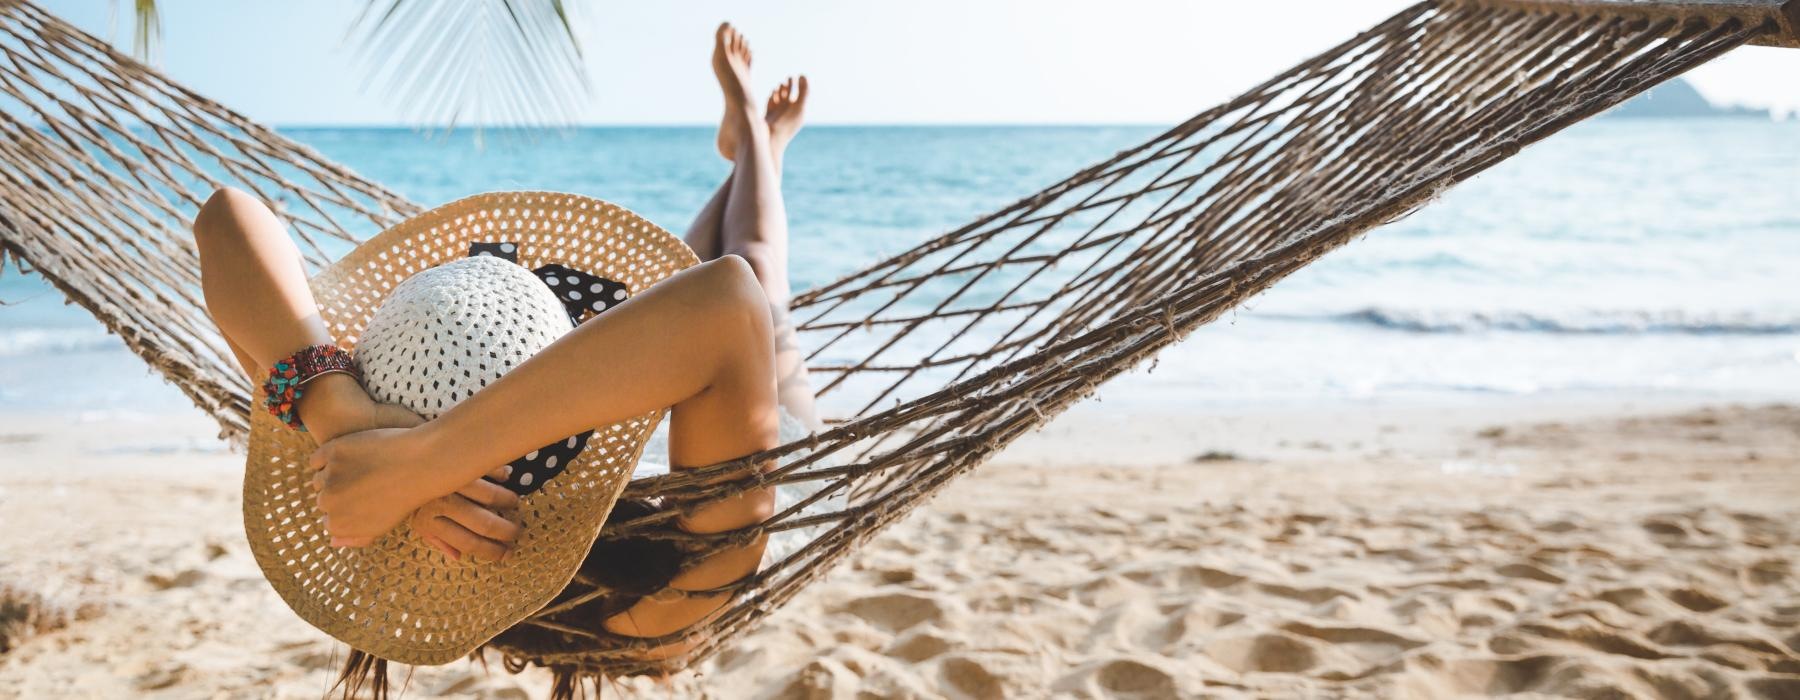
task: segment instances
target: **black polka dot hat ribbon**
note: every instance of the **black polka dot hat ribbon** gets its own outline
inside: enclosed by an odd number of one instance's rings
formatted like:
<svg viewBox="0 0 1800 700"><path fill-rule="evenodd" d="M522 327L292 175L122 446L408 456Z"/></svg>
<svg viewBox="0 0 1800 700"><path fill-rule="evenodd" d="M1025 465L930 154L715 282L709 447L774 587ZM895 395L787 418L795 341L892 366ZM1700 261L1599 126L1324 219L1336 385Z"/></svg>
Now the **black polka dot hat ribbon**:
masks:
<svg viewBox="0 0 1800 700"><path fill-rule="evenodd" d="M577 325L623 302L629 295L624 284L559 264L546 264L531 271L547 285L568 312L572 324ZM512 472L502 485L521 495L533 493L562 471L563 467L573 462L585 447L594 432L589 430L537 449L511 462ZM469 257L486 256L497 257L517 264L517 245L510 242L478 242L470 244Z"/></svg>

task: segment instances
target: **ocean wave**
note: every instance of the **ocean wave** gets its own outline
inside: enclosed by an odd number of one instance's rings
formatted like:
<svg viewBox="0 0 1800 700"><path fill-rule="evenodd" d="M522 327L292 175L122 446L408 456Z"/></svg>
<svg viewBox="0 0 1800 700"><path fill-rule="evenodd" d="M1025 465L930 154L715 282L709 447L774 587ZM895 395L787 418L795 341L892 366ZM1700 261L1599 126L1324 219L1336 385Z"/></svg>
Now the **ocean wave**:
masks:
<svg viewBox="0 0 1800 700"><path fill-rule="evenodd" d="M119 339L99 329L81 328L0 328L0 357L80 352L115 349L123 346Z"/></svg>
<svg viewBox="0 0 1800 700"><path fill-rule="evenodd" d="M1706 312L1630 310L1575 311L1560 313L1516 311L1418 310L1371 307L1344 313L1317 315L1280 315L1289 320L1320 321L1371 326L1384 329L1421 333L1468 333L1492 331L1582 335L1632 335L1655 334L1707 335L1773 335L1800 334L1800 315L1771 315L1748 313L1710 313Z"/></svg>

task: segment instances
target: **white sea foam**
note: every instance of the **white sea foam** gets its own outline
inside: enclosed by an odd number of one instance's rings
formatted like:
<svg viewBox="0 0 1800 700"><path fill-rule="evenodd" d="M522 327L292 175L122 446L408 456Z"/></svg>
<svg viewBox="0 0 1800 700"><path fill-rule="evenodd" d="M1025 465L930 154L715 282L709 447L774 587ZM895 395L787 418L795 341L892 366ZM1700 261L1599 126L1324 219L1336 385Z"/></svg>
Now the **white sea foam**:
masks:
<svg viewBox="0 0 1800 700"><path fill-rule="evenodd" d="M124 347L120 340L96 326L84 328L44 328L36 327L6 328L0 327L0 357L32 355L42 355L119 349Z"/></svg>
<svg viewBox="0 0 1800 700"><path fill-rule="evenodd" d="M1271 318L1302 321L1319 321L1364 325L1391 330L1425 333L1471 333L1487 331L1598 335L1678 334L1705 335L1767 335L1800 334L1800 315L1746 311L1735 312L1667 310L1578 310L1560 311L1421 309L1369 307L1349 312L1325 314L1267 314Z"/></svg>

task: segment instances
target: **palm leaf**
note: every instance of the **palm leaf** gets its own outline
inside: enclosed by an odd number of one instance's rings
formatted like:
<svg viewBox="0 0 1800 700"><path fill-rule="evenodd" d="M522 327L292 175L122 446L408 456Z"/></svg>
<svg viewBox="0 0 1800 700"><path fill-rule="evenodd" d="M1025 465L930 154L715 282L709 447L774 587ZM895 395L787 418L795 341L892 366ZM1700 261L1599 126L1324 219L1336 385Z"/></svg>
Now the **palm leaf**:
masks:
<svg viewBox="0 0 1800 700"><path fill-rule="evenodd" d="M466 123L506 127L568 124L573 121L591 88L566 0L370 0L352 23L349 35L361 44L363 57L370 65L368 83L401 104L404 115L420 123L448 127ZM151 62L162 38L157 0L134 0L134 54L142 61Z"/></svg>
<svg viewBox="0 0 1800 700"><path fill-rule="evenodd" d="M501 127L558 125L573 122L589 91L589 81L565 0L372 0L352 24L351 36L359 43L370 66L369 84L400 103L407 117L424 124L448 127L466 123Z"/></svg>
<svg viewBox="0 0 1800 700"><path fill-rule="evenodd" d="M161 37L161 27L156 0L134 0L134 13L135 23L133 35L133 53L141 62L150 63L153 59L153 55Z"/></svg>

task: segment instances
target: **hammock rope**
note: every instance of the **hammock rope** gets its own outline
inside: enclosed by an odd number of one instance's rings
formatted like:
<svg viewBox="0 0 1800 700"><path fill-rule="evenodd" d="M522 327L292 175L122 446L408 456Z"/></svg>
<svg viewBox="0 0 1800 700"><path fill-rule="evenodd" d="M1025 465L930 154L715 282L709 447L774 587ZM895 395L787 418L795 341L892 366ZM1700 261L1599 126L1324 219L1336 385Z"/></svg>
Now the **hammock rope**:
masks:
<svg viewBox="0 0 1800 700"><path fill-rule="evenodd" d="M597 547L629 538L677 543L698 558L768 533L821 527L801 549L743 581L719 589L737 594L726 610L705 623L660 639L627 639L602 632L603 613L633 599L581 574L553 604L492 642L511 669L543 665L559 674L559 688L603 674L663 673L689 667L743 633L939 489L1118 376L1324 254L1562 129L1745 43L1800 47L1800 0L1673 3L1623 0L1426 0L1208 111L991 214L796 297L791 306L825 406L853 406L820 434L729 464L634 481L625 496L655 507L605 524ZM206 193L229 181L275 204L315 269L328 259L325 243L359 239L346 225L378 229L422 207L177 84L23 0L0 0L0 245L90 312L218 421L225 436L243 436L250 389L205 315L188 224ZM716 535L693 535L671 527L677 515L755 487L815 483L820 491L758 526ZM836 512L803 514L804 507L833 494L848 494L847 505ZM805 456L764 475L751 465L803 451ZM667 643L680 653L646 658Z"/></svg>

